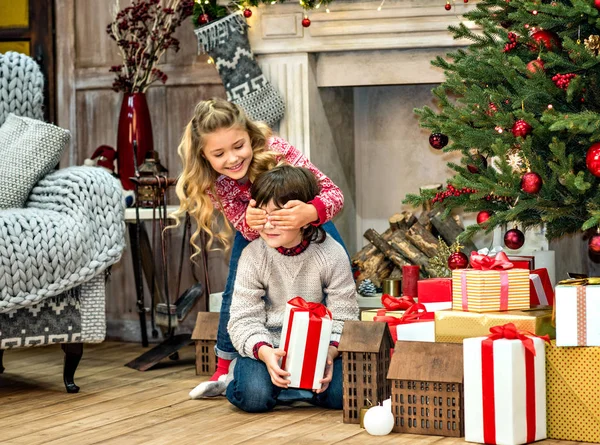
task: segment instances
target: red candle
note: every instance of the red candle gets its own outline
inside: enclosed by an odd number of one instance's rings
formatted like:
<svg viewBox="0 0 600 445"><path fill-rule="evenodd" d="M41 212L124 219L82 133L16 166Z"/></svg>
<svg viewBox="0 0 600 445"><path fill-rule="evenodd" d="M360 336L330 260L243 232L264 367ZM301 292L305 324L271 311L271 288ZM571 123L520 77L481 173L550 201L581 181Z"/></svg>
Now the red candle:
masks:
<svg viewBox="0 0 600 445"><path fill-rule="evenodd" d="M414 298L418 298L418 289L417 284L419 277L419 265L407 265L402 267L402 294L405 296L410 296Z"/></svg>

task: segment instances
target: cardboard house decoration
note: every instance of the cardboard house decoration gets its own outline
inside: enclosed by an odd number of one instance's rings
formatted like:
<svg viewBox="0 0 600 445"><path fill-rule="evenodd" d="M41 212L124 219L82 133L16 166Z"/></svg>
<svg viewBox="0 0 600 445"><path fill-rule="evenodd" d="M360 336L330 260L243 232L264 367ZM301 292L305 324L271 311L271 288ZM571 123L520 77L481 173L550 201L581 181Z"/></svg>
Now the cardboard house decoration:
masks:
<svg viewBox="0 0 600 445"><path fill-rule="evenodd" d="M219 313L213 312L198 312L196 323L191 339L195 342L195 347L196 375L212 375L216 369L216 357L214 348L216 344L219 321Z"/></svg>
<svg viewBox="0 0 600 445"><path fill-rule="evenodd" d="M375 405L390 397L390 382L385 378L390 365L391 350L393 342L387 323L368 321L345 321L341 339L338 349L342 356L343 364L343 422L360 424L360 409L371 404Z"/></svg>
<svg viewBox="0 0 600 445"><path fill-rule="evenodd" d="M391 392L392 412L395 420L393 431L403 433L459 437L464 436L463 379L463 344L419 342L397 342L388 373L388 378L391 383Z"/></svg>

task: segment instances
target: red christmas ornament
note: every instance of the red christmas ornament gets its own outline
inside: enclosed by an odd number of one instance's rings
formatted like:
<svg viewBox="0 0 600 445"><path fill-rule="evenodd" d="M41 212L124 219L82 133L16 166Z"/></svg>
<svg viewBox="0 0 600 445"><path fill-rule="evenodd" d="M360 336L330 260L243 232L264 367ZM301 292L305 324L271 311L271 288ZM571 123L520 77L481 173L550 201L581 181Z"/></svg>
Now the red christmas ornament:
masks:
<svg viewBox="0 0 600 445"><path fill-rule="evenodd" d="M485 157L479 153L476 153L471 156L474 161L478 161L483 167L485 170L487 167L487 161ZM472 164L468 164L467 167L468 171L474 174L476 174L480 171L477 165Z"/></svg>
<svg viewBox="0 0 600 445"><path fill-rule="evenodd" d="M529 72L533 74L537 72L543 72L545 71L544 66L544 62L540 59L539 58L529 62L527 65L527 69Z"/></svg>
<svg viewBox="0 0 600 445"><path fill-rule="evenodd" d="M485 223L492 215L494 213L486 210L482 211L480 211L477 215L476 219L477 223L481 225L481 224Z"/></svg>
<svg viewBox="0 0 600 445"><path fill-rule="evenodd" d="M523 233L519 230L515 228L510 230L505 233L504 239L504 243L507 248L515 250L521 248L525 241L525 237Z"/></svg>
<svg viewBox="0 0 600 445"><path fill-rule="evenodd" d="M595 8L600 10L600 0L594 0L594 6Z"/></svg>
<svg viewBox="0 0 600 445"><path fill-rule="evenodd" d="M540 44L543 44L547 50L560 49L561 45L560 39L557 34L550 31L542 30L535 32L531 34L531 38L535 40L539 44L532 49L537 50Z"/></svg>
<svg viewBox="0 0 600 445"><path fill-rule="evenodd" d="M469 262L468 258L465 253L459 252L453 252L448 258L448 266L451 270L467 268Z"/></svg>
<svg viewBox="0 0 600 445"><path fill-rule="evenodd" d="M201 25L207 24L210 20L208 14L203 13L205 14L200 14L198 18L198 24Z"/></svg>
<svg viewBox="0 0 600 445"><path fill-rule="evenodd" d="M246 8L247 9L244 9L243 13L244 17L249 18L252 16L252 11L250 9Z"/></svg>
<svg viewBox="0 0 600 445"><path fill-rule="evenodd" d="M589 171L595 176L600 177L600 142L598 142L589 147L586 156L586 165Z"/></svg>
<svg viewBox="0 0 600 445"><path fill-rule="evenodd" d="M450 11L452 7L449 1L448 0L444 7L446 11Z"/></svg>
<svg viewBox="0 0 600 445"><path fill-rule="evenodd" d="M522 177L521 184L521 190L529 194L537 194L540 190L542 186L543 181L540 175L534 172L528 172Z"/></svg>
<svg viewBox="0 0 600 445"><path fill-rule="evenodd" d="M491 102L490 102L488 106L488 111L485 113L488 114L490 117L498 111L498 109L497 105Z"/></svg>
<svg viewBox="0 0 600 445"><path fill-rule="evenodd" d="M310 18L306 17L301 22L303 27L308 28L311 24Z"/></svg>
<svg viewBox="0 0 600 445"><path fill-rule="evenodd" d="M527 122L521 119L520 119L515 122L515 123L512 128L512 132L515 137L525 137L531 132L532 128Z"/></svg>
<svg viewBox="0 0 600 445"><path fill-rule="evenodd" d="M432 133L429 138L429 142L432 147L436 149L441 149L445 147L448 143L448 138L449 137L444 134L440 133Z"/></svg>
<svg viewBox="0 0 600 445"><path fill-rule="evenodd" d="M589 239L588 246L590 251L596 254L600 254L600 234L596 234Z"/></svg>

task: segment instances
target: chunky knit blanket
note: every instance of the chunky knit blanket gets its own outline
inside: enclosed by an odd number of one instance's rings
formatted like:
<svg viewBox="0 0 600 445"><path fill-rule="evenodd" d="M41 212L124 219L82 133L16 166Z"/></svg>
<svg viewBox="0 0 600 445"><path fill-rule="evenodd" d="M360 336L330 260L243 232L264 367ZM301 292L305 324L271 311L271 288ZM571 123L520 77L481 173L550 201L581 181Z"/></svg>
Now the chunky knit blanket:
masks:
<svg viewBox="0 0 600 445"><path fill-rule="evenodd" d="M7 52L0 55L0 125L2 125L10 113L14 113L20 116L25 116L37 119L43 119L43 90L44 78L38 65L31 57L15 52Z"/></svg>
<svg viewBox="0 0 600 445"><path fill-rule="evenodd" d="M117 180L104 170L93 167L69 167L49 174L39 181L33 189L25 208L21 209L0 210L0 313L34 305L46 298L54 296L86 282L120 259L125 244L124 237L125 228L121 186Z"/></svg>

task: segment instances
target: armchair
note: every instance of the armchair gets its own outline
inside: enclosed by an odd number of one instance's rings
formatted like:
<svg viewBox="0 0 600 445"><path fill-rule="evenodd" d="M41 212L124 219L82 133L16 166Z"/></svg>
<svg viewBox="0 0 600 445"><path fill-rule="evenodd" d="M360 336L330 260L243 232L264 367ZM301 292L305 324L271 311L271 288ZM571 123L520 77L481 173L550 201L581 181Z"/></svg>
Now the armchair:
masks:
<svg viewBox="0 0 600 445"><path fill-rule="evenodd" d="M25 55L10 52L0 55L0 189L4 191L0 195L0 372L4 371L2 360L4 350L60 343L65 354L63 377L67 392L79 392L79 387L74 382L74 374L83 352L83 343L103 342L106 332L105 307L105 282L108 268L119 260L124 248L124 209L120 182L104 170L93 167L71 167L53 171L70 139L70 132L34 119L41 116L43 78L36 63Z"/></svg>

